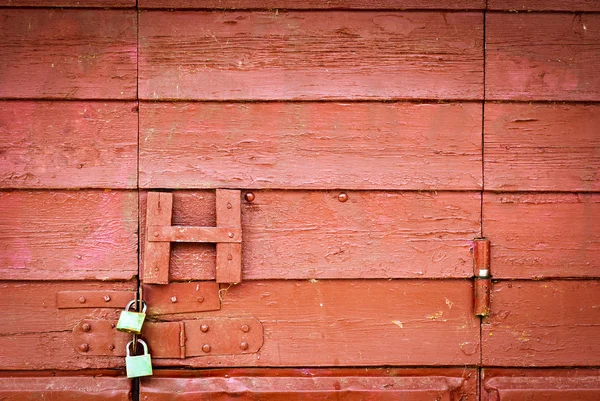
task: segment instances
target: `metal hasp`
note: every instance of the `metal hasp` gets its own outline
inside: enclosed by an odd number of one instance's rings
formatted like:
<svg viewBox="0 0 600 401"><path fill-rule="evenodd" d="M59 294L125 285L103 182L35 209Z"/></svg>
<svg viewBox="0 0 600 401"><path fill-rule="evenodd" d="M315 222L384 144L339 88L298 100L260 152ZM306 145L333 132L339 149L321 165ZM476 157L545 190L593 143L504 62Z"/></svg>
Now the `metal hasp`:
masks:
<svg viewBox="0 0 600 401"><path fill-rule="evenodd" d="M491 286L490 263L490 240L483 238L474 239L474 247L473 251L474 263L474 311L476 316L487 316L490 312L490 294Z"/></svg>
<svg viewBox="0 0 600 401"><path fill-rule="evenodd" d="M179 242L216 243L216 283L241 283L241 243L242 239L241 220L241 191L234 190L216 189L216 213L217 227L172 226L173 193L150 192L147 199L146 232L144 250L144 265L142 281L146 284L169 284L170 242Z"/></svg>

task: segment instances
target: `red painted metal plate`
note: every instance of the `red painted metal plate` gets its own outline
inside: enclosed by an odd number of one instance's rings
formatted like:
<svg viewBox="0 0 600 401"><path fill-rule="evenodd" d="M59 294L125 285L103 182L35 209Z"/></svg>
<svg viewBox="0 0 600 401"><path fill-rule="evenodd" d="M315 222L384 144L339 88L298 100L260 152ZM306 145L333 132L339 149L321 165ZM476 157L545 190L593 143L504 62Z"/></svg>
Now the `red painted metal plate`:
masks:
<svg viewBox="0 0 600 401"><path fill-rule="evenodd" d="M219 290L219 285L214 282L189 282L185 283L171 283L167 285L143 285L142 290L142 296L148 305L148 315L157 315L207 311L220 309Z"/></svg>
<svg viewBox="0 0 600 401"><path fill-rule="evenodd" d="M566 400L589 401L597 401L600 397L600 371L596 369L574 369L484 369L482 384L482 401L562 401Z"/></svg>
<svg viewBox="0 0 600 401"><path fill-rule="evenodd" d="M483 205L483 234L491 239L492 277L497 278L590 277L598 277L600 265L600 194L563 194L549 193L531 194L485 193Z"/></svg>
<svg viewBox="0 0 600 401"><path fill-rule="evenodd" d="M482 362L484 366L595 366L599 365L600 343L596 340L600 335L600 280L549 280L545 281L505 281L493 283L491 295L491 313L482 323Z"/></svg>
<svg viewBox="0 0 600 401"><path fill-rule="evenodd" d="M174 12L150 11L139 14L139 98L144 99L254 100L407 99L482 99L483 93L483 13L336 11L334 15L328 12L281 12L273 10L262 12ZM195 44L190 52L190 43Z"/></svg>
<svg viewBox="0 0 600 401"><path fill-rule="evenodd" d="M86 376L60 377L21 377L0 377L0 399L7 401L29 401L33 400L56 401L78 401L82 400L97 401L131 401L131 381L123 377Z"/></svg>

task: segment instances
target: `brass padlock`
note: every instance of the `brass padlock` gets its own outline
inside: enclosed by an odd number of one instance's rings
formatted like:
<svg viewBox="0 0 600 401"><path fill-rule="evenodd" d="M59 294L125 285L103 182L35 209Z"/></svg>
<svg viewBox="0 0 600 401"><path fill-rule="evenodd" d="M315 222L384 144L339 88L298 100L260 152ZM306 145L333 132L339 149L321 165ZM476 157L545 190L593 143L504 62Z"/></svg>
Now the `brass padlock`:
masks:
<svg viewBox="0 0 600 401"><path fill-rule="evenodd" d="M141 300L142 306L142 312L136 312L128 310L133 306L136 301L134 300L128 303L124 311L122 311L116 327L120 331L135 334L140 334L145 317L147 308L145 302Z"/></svg>
<svg viewBox="0 0 600 401"><path fill-rule="evenodd" d="M130 341L127 345L126 354L126 372L128 378L133 378L147 376L151 376L153 373L152 368L151 357L148 352L148 348L146 343L142 339L137 339L137 342L142 344L144 351L143 355L138 355L130 356L130 348L134 341Z"/></svg>

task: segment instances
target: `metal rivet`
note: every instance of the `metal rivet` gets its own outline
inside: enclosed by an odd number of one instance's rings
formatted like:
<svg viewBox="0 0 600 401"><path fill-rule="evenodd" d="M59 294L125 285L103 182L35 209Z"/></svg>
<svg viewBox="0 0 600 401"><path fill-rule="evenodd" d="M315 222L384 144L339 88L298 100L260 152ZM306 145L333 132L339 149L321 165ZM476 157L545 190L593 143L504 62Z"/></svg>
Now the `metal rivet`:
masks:
<svg viewBox="0 0 600 401"><path fill-rule="evenodd" d="M76 167L79 169L81 169L83 166L83 164L80 164Z"/></svg>
<svg viewBox="0 0 600 401"><path fill-rule="evenodd" d="M249 348L249 344L247 342L243 342L240 344L240 348L243 350L247 350Z"/></svg>
<svg viewBox="0 0 600 401"><path fill-rule="evenodd" d="M338 200L341 202L346 202L348 200L348 196L347 194L342 192L338 196Z"/></svg>
<svg viewBox="0 0 600 401"><path fill-rule="evenodd" d="M177 298L176 296L172 296L170 299L170 300L172 303L176 303L177 302Z"/></svg>
<svg viewBox="0 0 600 401"><path fill-rule="evenodd" d="M158 237L159 236L159 232L157 231L156 231L153 233L155 237Z"/></svg>
<svg viewBox="0 0 600 401"><path fill-rule="evenodd" d="M201 326L201 331L206 333L209 329L209 326L205 324L204 324L202 325Z"/></svg>
<svg viewBox="0 0 600 401"><path fill-rule="evenodd" d="M233 238L234 237L234 233L230 232L228 234L229 238Z"/></svg>
<svg viewBox="0 0 600 401"><path fill-rule="evenodd" d="M211 351L211 346L208 344L204 344L202 348L203 352L207 353Z"/></svg>
<svg viewBox="0 0 600 401"><path fill-rule="evenodd" d="M79 302L80 303L84 303L86 302L86 298L82 296L81 297L80 296L78 300Z"/></svg>
<svg viewBox="0 0 600 401"><path fill-rule="evenodd" d="M227 203L227 208L230 209L232 208L232 204L231 203Z"/></svg>
<svg viewBox="0 0 600 401"><path fill-rule="evenodd" d="M249 192L245 194L245 197L246 201L251 202L253 202L255 199L255 195L251 192Z"/></svg>
<svg viewBox="0 0 600 401"><path fill-rule="evenodd" d="M76 258L77 256L77 259L82 259L82 256L79 254L77 254Z"/></svg>
<svg viewBox="0 0 600 401"><path fill-rule="evenodd" d="M112 323L110 324L111 328L115 328L115 323Z"/></svg>
<svg viewBox="0 0 600 401"><path fill-rule="evenodd" d="M111 351L115 349L115 346L113 345L109 345L109 348Z"/></svg>
<svg viewBox="0 0 600 401"><path fill-rule="evenodd" d="M233 258L234 257L230 254L228 254L227 259L231 261Z"/></svg>
<svg viewBox="0 0 600 401"><path fill-rule="evenodd" d="M199 297L198 296L197 301L200 303L204 302L204 297Z"/></svg>
<svg viewBox="0 0 600 401"><path fill-rule="evenodd" d="M156 271L159 271L159 268L157 267L156 266L154 270Z"/></svg>
<svg viewBox="0 0 600 401"><path fill-rule="evenodd" d="M246 324L245 324L241 326L241 329L242 331L247 333L248 331L249 333L250 327Z"/></svg>
<svg viewBox="0 0 600 401"><path fill-rule="evenodd" d="M90 324L86 323L85 322L82 326L82 330L85 332L89 332L91 329L91 328Z"/></svg>
<svg viewBox="0 0 600 401"><path fill-rule="evenodd" d="M109 295L105 295L103 298L105 302L109 302L111 301L111 297Z"/></svg>
<svg viewBox="0 0 600 401"><path fill-rule="evenodd" d="M89 351L89 344L85 343L79 346L79 350L82 352L86 352Z"/></svg>

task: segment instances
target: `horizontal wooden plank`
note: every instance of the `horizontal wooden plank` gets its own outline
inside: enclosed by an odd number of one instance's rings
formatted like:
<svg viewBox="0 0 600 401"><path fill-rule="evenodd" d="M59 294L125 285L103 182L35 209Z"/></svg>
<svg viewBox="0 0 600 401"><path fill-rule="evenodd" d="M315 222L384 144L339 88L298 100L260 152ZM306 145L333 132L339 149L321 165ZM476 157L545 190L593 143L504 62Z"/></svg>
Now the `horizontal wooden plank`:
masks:
<svg viewBox="0 0 600 401"><path fill-rule="evenodd" d="M131 381L124 377L83 376L65 377L37 377L0 377L0 399L8 401L28 401L33 400L56 401L78 401L83 399L91 401L127 401L131 399Z"/></svg>
<svg viewBox="0 0 600 401"><path fill-rule="evenodd" d="M92 10L16 9L0 9L0 65L2 72L0 79L0 97L9 98L129 99L136 98L137 57L136 16L135 10Z"/></svg>
<svg viewBox="0 0 600 401"><path fill-rule="evenodd" d="M69 370L93 367L100 368L124 367L124 360L120 357L87 357L77 352L74 347L81 345L73 343L73 329L83 318L118 319L121 310L112 308L92 308L58 309L58 293L66 291L103 291L126 290L135 291L137 285L136 281L122 282L52 282L42 283L6 282L0 283L0 306L3 311L3 324L0 328L0 369L9 370L33 370L56 369Z"/></svg>
<svg viewBox="0 0 600 401"><path fill-rule="evenodd" d="M600 259L600 194L501 194L485 193L483 207L483 234L491 240L492 274L493 278L589 277L599 277Z"/></svg>
<svg viewBox="0 0 600 401"><path fill-rule="evenodd" d="M466 369L459 371L451 369L431 369L303 369L302 371L290 369L249 369L242 372L238 370L210 370L206 373L192 374L183 377L172 371L161 371L153 377L141 382L140 391L141 398L149 401L202 399L207 400L220 400L233 397L243 400L359 400L370 399L383 401L400 399L414 401L434 400L476 399L477 383L477 373L475 369ZM170 373L175 377L167 377Z"/></svg>
<svg viewBox="0 0 600 401"><path fill-rule="evenodd" d="M330 0L326 1L314 0L272 0L268 1L244 0L138 0L138 7L143 8L206 9L210 8L225 9L285 9L289 10L298 9L395 9L403 10L412 9L447 9L452 10L485 9L485 0L479 0L395 0Z"/></svg>
<svg viewBox="0 0 600 401"><path fill-rule="evenodd" d="M482 401L510 400L547 401L576 400L581 401L595 401L600 399L600 370L596 369L484 369L484 375L482 397Z"/></svg>
<svg viewBox="0 0 600 401"><path fill-rule="evenodd" d="M497 282L493 284L491 298L491 315L484 318L482 326L482 364L490 366L598 366L600 351L600 343L593 340L600 336L600 280L560 280L558 281L531 281Z"/></svg>
<svg viewBox="0 0 600 401"><path fill-rule="evenodd" d="M175 12L147 11L140 14L139 33L140 37L139 96L143 99L264 100L381 99L481 99L483 94L483 13L401 12L292 12Z"/></svg>
<svg viewBox="0 0 600 401"><path fill-rule="evenodd" d="M5 101L0 103L0 146L3 158L0 164L0 188L137 188L137 163L138 143L137 104L132 102L89 102Z"/></svg>
<svg viewBox="0 0 600 401"><path fill-rule="evenodd" d="M521 11L563 11L574 12L578 11L589 12L595 12L600 11L600 3L596 0L571 0L567 1L561 0L487 0L487 9L492 10Z"/></svg>
<svg viewBox="0 0 600 401"><path fill-rule="evenodd" d="M242 280L280 279L371 278L411 278L471 277L474 273L471 250L472 239L480 235L480 195L475 193L441 192L437 193L347 192L348 199L345 203L338 200L338 192L296 191L254 191L254 202L242 201ZM170 277L171 281L215 280L215 249L213 245L195 244L171 244ZM215 202L214 191L174 191L173 224L215 226ZM145 228L146 195L142 194L140 212L141 226Z"/></svg>
<svg viewBox="0 0 600 401"><path fill-rule="evenodd" d="M0 279L5 280L127 280L137 275L137 238L138 222L137 215L138 205L137 192L88 190L84 191L0 191L0 230L3 234L0 238Z"/></svg>
<svg viewBox="0 0 600 401"><path fill-rule="evenodd" d="M156 366L192 366L196 367L233 366L364 366L387 365L463 365L476 364L479 359L479 323L472 310L472 282L468 280L343 280L308 281L274 280L268 281L247 282L223 288L221 310L196 314L165 316L164 320L246 316L258 319L264 328L264 343L258 353L238 355L209 355L182 359L155 359Z"/></svg>
<svg viewBox="0 0 600 401"><path fill-rule="evenodd" d="M502 104L486 103L485 108L485 175L485 188L491 190L516 190L529 191L533 190L556 191L600 191L600 136L597 132L597 128L600 124L600 105L522 104Z"/></svg>
<svg viewBox="0 0 600 401"><path fill-rule="evenodd" d="M158 103L141 103L140 108L140 186L147 188L204 188L227 187L265 188L428 189L481 189L481 105L477 103L443 104L383 103Z"/></svg>
<svg viewBox="0 0 600 401"><path fill-rule="evenodd" d="M595 14L537 13L526 14L502 13L489 13L486 18L486 99L495 100L556 100L579 101L599 101L600 97L600 15Z"/></svg>
<svg viewBox="0 0 600 401"><path fill-rule="evenodd" d="M136 7L136 0L46 0L42 1L38 0L0 0L0 6L5 7L101 7L105 8L109 7L113 8Z"/></svg>

